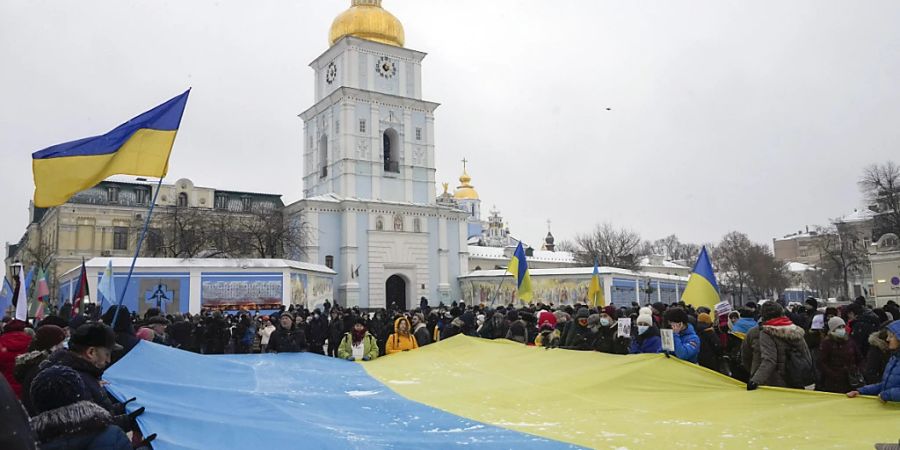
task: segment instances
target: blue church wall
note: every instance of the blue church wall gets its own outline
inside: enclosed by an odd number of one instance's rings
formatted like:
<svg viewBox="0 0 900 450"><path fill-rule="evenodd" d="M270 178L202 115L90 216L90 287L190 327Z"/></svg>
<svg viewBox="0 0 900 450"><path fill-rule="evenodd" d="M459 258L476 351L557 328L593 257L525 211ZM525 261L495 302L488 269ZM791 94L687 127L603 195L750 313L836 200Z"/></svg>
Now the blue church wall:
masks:
<svg viewBox="0 0 900 450"><path fill-rule="evenodd" d="M356 194L357 198L368 199L372 199L372 177L368 175L356 175ZM367 167L368 169L368 165L361 165Z"/></svg>
<svg viewBox="0 0 900 450"><path fill-rule="evenodd" d="M438 293L438 285L440 281L440 274L438 270L439 264L439 256L438 252L439 244L439 223L437 217L429 217L427 224L429 236L428 245L429 273L429 282L427 299L430 305L435 306L441 301L440 297Z"/></svg>
<svg viewBox="0 0 900 450"><path fill-rule="evenodd" d="M450 283L450 301L461 299L461 294L459 284L456 280L460 275L460 260L459 253L460 249L459 234L460 221L447 220L448 248L449 253L448 258L448 272Z"/></svg>
<svg viewBox="0 0 900 450"><path fill-rule="evenodd" d="M356 213L357 227L356 225L357 235L357 260L353 266L359 266L359 276L355 279L358 282L360 295L360 307L368 307L369 303L368 295L369 291L368 256L368 230L369 226L368 219L368 213Z"/></svg>
<svg viewBox="0 0 900 450"><path fill-rule="evenodd" d="M184 313L189 312L190 275L185 272L157 273L148 272L135 272L132 276L122 304L132 311L142 314L150 308L157 307L157 292L159 293L160 307L164 313ZM127 276L127 272L122 273L114 272L114 279L116 290L116 299L108 299L99 293L91 293L102 306L103 310L116 303L125 291ZM99 275L97 279L99 284Z"/></svg>
<svg viewBox="0 0 900 450"><path fill-rule="evenodd" d="M381 182L381 192L383 200L394 201L403 201L403 185L402 181L396 178L384 177Z"/></svg>
<svg viewBox="0 0 900 450"><path fill-rule="evenodd" d="M412 172L413 182L413 202L418 203L429 203L428 194L427 171L422 167L414 167Z"/></svg>
<svg viewBox="0 0 900 450"><path fill-rule="evenodd" d="M481 223L467 222L467 236L471 238L471 237L475 236L480 237L482 236L483 227Z"/></svg>
<svg viewBox="0 0 900 450"><path fill-rule="evenodd" d="M340 253L340 247L342 239L342 230L340 213L332 212L320 212L318 216L318 229L319 251L317 264L326 265L326 256L333 256L334 269L343 267L342 262L342 257ZM333 284L336 299L338 283Z"/></svg>

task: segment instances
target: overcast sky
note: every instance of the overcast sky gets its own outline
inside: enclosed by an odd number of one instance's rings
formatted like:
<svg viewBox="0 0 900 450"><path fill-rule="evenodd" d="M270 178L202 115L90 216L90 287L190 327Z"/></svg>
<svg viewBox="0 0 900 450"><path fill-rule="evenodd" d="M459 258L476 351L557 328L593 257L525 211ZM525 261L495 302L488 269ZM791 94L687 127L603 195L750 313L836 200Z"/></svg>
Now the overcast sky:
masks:
<svg viewBox="0 0 900 450"><path fill-rule="evenodd" d="M559 240L605 221L634 229L650 240L674 233L686 241L715 242L735 228L762 242L845 213L862 204L856 183L863 166L900 156L900 1L765 1L385 0L383 5L404 23L407 47L429 53L423 66L424 98L443 104L436 112L437 179L457 186L463 156L470 160L469 170L486 212L496 204L516 235L535 245L545 236L548 218ZM192 86L193 90L171 160L168 182L185 177L202 186L283 194L286 204L301 198L301 121L296 115L313 104L313 73L306 65L326 49L328 30L334 17L349 6L350 0L141 0L1 0L0 7L0 162L4 170L0 239L16 242L24 231L33 188L30 153L53 144L102 133Z"/></svg>

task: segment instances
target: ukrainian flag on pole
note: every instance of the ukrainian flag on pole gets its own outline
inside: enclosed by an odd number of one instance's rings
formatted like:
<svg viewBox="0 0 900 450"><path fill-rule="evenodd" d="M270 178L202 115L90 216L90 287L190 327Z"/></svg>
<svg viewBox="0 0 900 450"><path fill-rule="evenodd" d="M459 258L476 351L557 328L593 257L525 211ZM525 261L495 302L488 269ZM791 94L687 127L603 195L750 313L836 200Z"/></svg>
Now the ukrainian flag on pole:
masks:
<svg viewBox="0 0 900 450"><path fill-rule="evenodd" d="M105 134L56 145L33 153L33 170L35 186L34 202L36 207L51 207L63 204L76 193L94 186L109 176L120 174L163 178L167 172L169 157L183 113L190 90L134 118Z"/></svg>
<svg viewBox="0 0 900 450"><path fill-rule="evenodd" d="M521 242L520 241L507 267L507 272L513 274L515 278L517 287L517 297L523 301L531 302L533 295L530 275L527 264L526 255Z"/></svg>
<svg viewBox="0 0 900 450"><path fill-rule="evenodd" d="M590 281L588 292L588 303L592 306L601 307L601 308L606 306L603 290L600 285L599 272L599 266L598 259L595 257L595 264L592 277Z"/></svg>
<svg viewBox="0 0 900 450"><path fill-rule="evenodd" d="M720 302L718 287L711 263L708 256L705 245L701 251L690 276L686 288L682 294L681 299L685 304L689 304L696 308L704 305L714 311L716 304Z"/></svg>

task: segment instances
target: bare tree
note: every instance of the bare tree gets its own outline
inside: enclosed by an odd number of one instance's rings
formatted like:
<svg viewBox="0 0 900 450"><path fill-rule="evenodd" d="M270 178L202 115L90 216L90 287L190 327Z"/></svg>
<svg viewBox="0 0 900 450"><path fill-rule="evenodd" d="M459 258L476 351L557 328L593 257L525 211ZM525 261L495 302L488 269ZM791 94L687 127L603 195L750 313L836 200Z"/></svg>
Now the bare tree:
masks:
<svg viewBox="0 0 900 450"><path fill-rule="evenodd" d="M720 283L733 293L737 298L737 304L744 304L744 290L750 282L750 252L753 244L747 235L736 231L732 231L724 236L721 243L717 245L714 255L714 259L720 272Z"/></svg>
<svg viewBox="0 0 900 450"><path fill-rule="evenodd" d="M837 275L841 282L841 293L845 298L849 297L849 283L850 275L856 271L863 271L868 263L868 259L865 249L861 246L859 237L847 233L841 234L835 226L816 228L821 237L817 241L818 250L823 261L823 265L829 273Z"/></svg>
<svg viewBox="0 0 900 450"><path fill-rule="evenodd" d="M574 242L567 240L563 240L556 243L555 250L559 252L568 252L574 254L576 253L578 248Z"/></svg>
<svg viewBox="0 0 900 450"><path fill-rule="evenodd" d="M279 258L288 255L295 255L302 251L304 243L307 239L308 227L302 222L291 220L285 220L281 211L273 209L262 209L249 214L243 215L236 220L235 230L245 239L246 250L244 254L251 254L259 258Z"/></svg>
<svg viewBox="0 0 900 450"><path fill-rule="evenodd" d="M640 236L634 231L622 228L618 229L607 223L596 226L592 232L576 235L574 242L577 247L576 258L579 263L587 265L593 265L596 258L602 265L633 270L637 268L637 258L641 240Z"/></svg>
<svg viewBox="0 0 900 450"><path fill-rule="evenodd" d="M751 293L758 299L776 297L790 286L790 276L784 262L776 259L770 249L766 245L753 244L750 248L747 255L748 265L748 286Z"/></svg>
<svg viewBox="0 0 900 450"><path fill-rule="evenodd" d="M892 161L888 161L882 164L874 164L865 168L862 176L858 183L861 190L868 201L877 206L879 214L876 219L876 226L880 229L876 231L876 237L888 232L900 235L900 167Z"/></svg>

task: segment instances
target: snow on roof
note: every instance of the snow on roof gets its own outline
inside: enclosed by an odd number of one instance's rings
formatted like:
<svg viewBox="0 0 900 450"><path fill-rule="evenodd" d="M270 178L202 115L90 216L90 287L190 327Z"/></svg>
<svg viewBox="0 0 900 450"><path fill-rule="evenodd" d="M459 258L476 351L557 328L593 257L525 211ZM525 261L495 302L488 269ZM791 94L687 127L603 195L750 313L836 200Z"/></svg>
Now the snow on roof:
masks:
<svg viewBox="0 0 900 450"><path fill-rule="evenodd" d="M354 197L343 197L333 193L328 193L301 199L294 203L302 201L324 202L333 203L340 203L344 201L350 201L367 203L367 202L399 206L406 206L427 207L464 213L467 212L458 208L445 206L434 203L426 203L406 202L392 201L377 199L369 199Z"/></svg>
<svg viewBox="0 0 900 450"><path fill-rule="evenodd" d="M323 265L309 263L283 259L246 259L216 258L147 258L143 257L138 259L136 266L145 269L199 268L208 269L280 269L289 268L334 275L335 271ZM85 267L89 269L104 269L111 260L113 268L129 268L133 259L129 257L95 257L85 262ZM76 267L63 274L62 279L68 275L81 270L80 266Z"/></svg>
<svg viewBox="0 0 900 450"><path fill-rule="evenodd" d="M625 269L610 267L599 267L598 271L600 275L624 275L632 277L644 278L648 277L656 279L665 280L686 282L689 277L678 276L645 271L633 271ZM567 268L541 269L529 269L531 276L549 276L584 275L588 276L592 275L594 267L569 267ZM511 276L504 270L477 270L461 276L458 278L481 278Z"/></svg>
<svg viewBox="0 0 900 450"><path fill-rule="evenodd" d="M150 177L139 177L127 175L114 175L104 179L104 181L111 182L133 184L139 184L143 185L150 184L156 184L159 180L158 178Z"/></svg>
<svg viewBox="0 0 900 450"><path fill-rule="evenodd" d="M510 255L512 251L512 247L493 247L469 245L468 248L469 257L473 258L501 260L508 260L511 256L506 256L505 249L510 248ZM573 264L576 262L573 254L569 252L561 252L541 250L534 250L532 256L527 257L528 261L543 262L555 262Z"/></svg>
<svg viewBox="0 0 900 450"><path fill-rule="evenodd" d="M859 208L861 209L856 209L852 212L843 216L836 220L837 223L842 223L859 222L868 220L872 219L876 214L867 208Z"/></svg>
<svg viewBox="0 0 900 450"><path fill-rule="evenodd" d="M787 269L791 272L804 272L813 270L817 270L815 268L809 265L803 263L795 262L790 262L786 263Z"/></svg>
<svg viewBox="0 0 900 450"><path fill-rule="evenodd" d="M659 264L651 264L650 257L644 257L639 260L638 265L644 267L660 267L674 269L683 269L690 270L691 268L674 262L672 261L664 260Z"/></svg>

